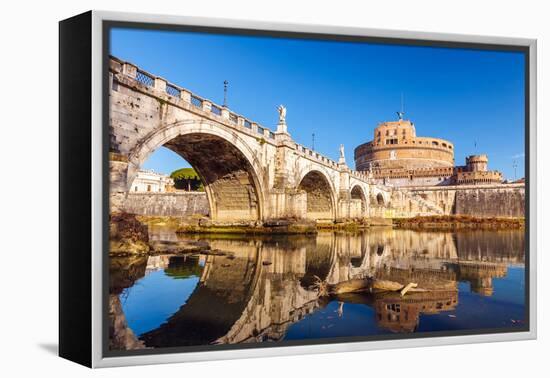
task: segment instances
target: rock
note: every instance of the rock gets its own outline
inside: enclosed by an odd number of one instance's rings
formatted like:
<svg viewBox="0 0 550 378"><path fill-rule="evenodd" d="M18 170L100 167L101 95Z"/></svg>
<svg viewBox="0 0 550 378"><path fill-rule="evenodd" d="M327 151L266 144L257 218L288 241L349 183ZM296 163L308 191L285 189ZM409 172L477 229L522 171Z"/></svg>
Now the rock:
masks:
<svg viewBox="0 0 550 378"><path fill-rule="evenodd" d="M128 326L118 295L109 295L109 349L114 350L128 350L141 349L145 348L143 341L139 340Z"/></svg>
<svg viewBox="0 0 550 378"><path fill-rule="evenodd" d="M109 229L110 245L109 254L141 254L150 252L148 231L148 227L137 220L135 215L124 213L118 213L110 215L110 229Z"/></svg>

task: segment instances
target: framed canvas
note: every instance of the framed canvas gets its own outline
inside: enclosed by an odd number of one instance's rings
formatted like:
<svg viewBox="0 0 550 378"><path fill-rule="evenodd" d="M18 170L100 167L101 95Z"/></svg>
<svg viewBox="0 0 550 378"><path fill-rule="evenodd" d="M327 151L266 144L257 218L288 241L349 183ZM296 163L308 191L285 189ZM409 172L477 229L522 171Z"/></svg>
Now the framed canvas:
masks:
<svg viewBox="0 0 550 378"><path fill-rule="evenodd" d="M87 366L98 367L528 339L536 338L536 40L429 33L90 11L60 22L60 356Z"/></svg>

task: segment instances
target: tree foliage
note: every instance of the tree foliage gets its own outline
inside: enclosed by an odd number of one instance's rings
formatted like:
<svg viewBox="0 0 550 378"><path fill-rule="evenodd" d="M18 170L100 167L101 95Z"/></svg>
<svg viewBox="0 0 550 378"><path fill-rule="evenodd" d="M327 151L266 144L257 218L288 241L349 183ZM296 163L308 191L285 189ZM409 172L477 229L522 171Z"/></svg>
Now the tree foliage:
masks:
<svg viewBox="0 0 550 378"><path fill-rule="evenodd" d="M174 185L176 189L180 189L190 191L204 191L204 187L201 180L196 171L192 168L182 168L171 172L170 176L174 181Z"/></svg>

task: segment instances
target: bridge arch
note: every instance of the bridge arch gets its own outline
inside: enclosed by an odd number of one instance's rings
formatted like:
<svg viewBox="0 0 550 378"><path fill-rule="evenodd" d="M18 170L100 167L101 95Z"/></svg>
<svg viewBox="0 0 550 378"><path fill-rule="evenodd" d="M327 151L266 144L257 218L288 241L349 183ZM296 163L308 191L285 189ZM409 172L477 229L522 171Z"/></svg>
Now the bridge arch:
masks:
<svg viewBox="0 0 550 378"><path fill-rule="evenodd" d="M384 195L383 197L382 193L378 193L376 196L376 202L378 206L384 206L385 204Z"/></svg>
<svg viewBox="0 0 550 378"><path fill-rule="evenodd" d="M141 165L155 150L162 146L166 147L178 154L191 164L198 174L203 182L210 207L210 215L213 220L226 221L259 220L264 218L264 186L261 165L251 147L239 135L223 126L209 121L185 120L157 128L139 142L129 155L129 161L127 179L127 189L129 189Z"/></svg>
<svg viewBox="0 0 550 378"><path fill-rule="evenodd" d="M350 194L351 199L357 199L361 200L361 212L362 216L366 216L367 206L367 197L365 193L365 190L358 184L357 184L352 187Z"/></svg>
<svg viewBox="0 0 550 378"><path fill-rule="evenodd" d="M331 179L323 170L313 169L304 173L299 181L298 189L306 192L306 218L311 219L325 221L327 220L334 221L336 214L336 198L335 191L331 183Z"/></svg>

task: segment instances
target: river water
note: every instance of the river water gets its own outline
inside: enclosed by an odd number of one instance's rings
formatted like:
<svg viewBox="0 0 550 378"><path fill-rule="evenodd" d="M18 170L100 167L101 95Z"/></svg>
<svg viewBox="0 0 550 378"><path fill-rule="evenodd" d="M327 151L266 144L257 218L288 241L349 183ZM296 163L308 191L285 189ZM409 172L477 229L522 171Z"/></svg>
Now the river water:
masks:
<svg viewBox="0 0 550 378"><path fill-rule="evenodd" d="M437 331L454 332L466 331L517 330L525 326L525 244L524 231L422 232L381 228L375 228L362 232L325 232L310 236L257 237L228 235L179 237L169 229L150 229L151 239L166 249L166 254L110 259L110 293L109 298L110 350L194 346L198 345L277 342L292 340L310 340L376 337L391 334L437 335ZM330 286L354 279L367 277L403 283L413 282L429 291L410 292L401 298L399 293L370 292L324 296L319 296L318 281ZM187 254L178 253L180 245L196 245L201 251Z"/></svg>

